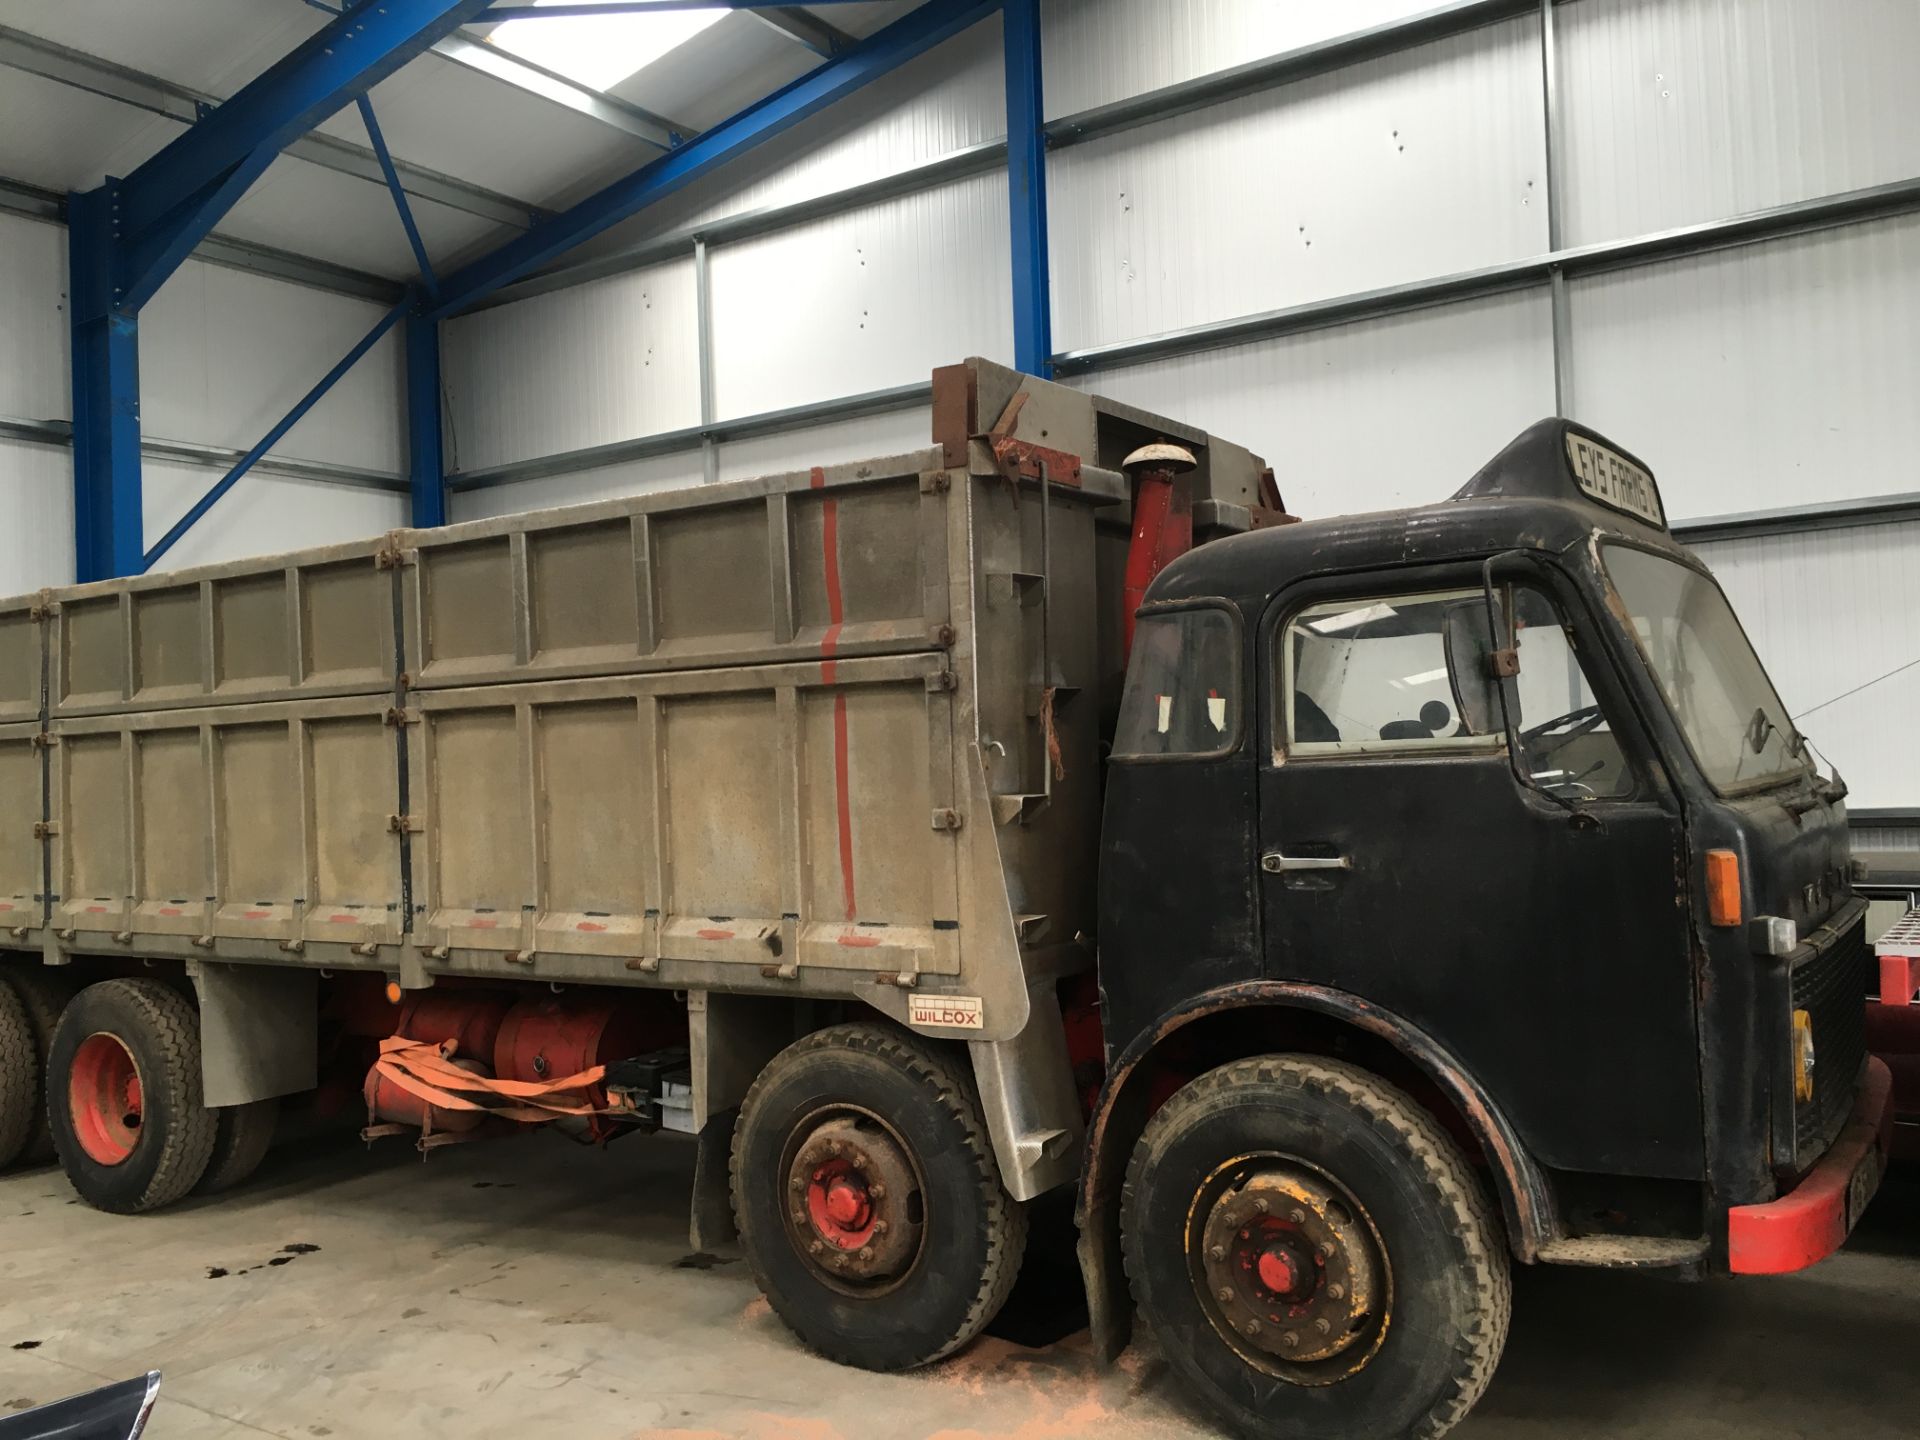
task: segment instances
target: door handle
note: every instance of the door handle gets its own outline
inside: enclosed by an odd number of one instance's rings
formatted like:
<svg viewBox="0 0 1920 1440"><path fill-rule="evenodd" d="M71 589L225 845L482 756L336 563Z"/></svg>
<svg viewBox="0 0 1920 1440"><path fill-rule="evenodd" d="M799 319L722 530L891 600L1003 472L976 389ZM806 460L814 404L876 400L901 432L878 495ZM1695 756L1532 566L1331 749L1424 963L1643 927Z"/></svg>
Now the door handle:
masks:
<svg viewBox="0 0 1920 1440"><path fill-rule="evenodd" d="M1277 851L1263 853L1260 862L1261 869L1268 873L1282 873L1308 871L1349 870L1353 869L1350 857L1296 856L1287 856Z"/></svg>

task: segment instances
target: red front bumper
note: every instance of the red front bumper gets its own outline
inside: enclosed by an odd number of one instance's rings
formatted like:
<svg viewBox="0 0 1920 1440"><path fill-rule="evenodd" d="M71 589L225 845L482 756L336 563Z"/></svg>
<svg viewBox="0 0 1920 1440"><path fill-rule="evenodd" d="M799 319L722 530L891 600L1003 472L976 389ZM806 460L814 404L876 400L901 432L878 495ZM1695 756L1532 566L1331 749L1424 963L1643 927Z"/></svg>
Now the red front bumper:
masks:
<svg viewBox="0 0 1920 1440"><path fill-rule="evenodd" d="M1804 1269L1838 1250L1879 1185L1891 1141L1893 1115L1891 1074L1883 1060L1871 1058L1853 1111L1836 1142L1794 1189L1768 1203L1734 1207L1728 1213L1729 1264L1735 1274L1780 1274Z"/></svg>

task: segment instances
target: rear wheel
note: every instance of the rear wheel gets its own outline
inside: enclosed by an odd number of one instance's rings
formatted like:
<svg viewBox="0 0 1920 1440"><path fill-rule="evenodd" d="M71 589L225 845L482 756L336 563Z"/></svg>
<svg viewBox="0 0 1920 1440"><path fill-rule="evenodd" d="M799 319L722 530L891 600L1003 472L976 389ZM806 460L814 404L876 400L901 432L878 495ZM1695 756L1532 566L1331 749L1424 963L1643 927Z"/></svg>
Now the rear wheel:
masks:
<svg viewBox="0 0 1920 1440"><path fill-rule="evenodd" d="M0 985L11 986L24 1005L35 1042L35 1081L34 1120L19 1162L29 1165L45 1164L56 1157L48 1119L45 1083L53 1036L60 1017L75 992L75 984L63 974L42 966L29 965L9 969L0 974Z"/></svg>
<svg viewBox="0 0 1920 1440"><path fill-rule="evenodd" d="M834 1360L872 1370L904 1370L940 1359L973 1339L1001 1308L1018 1272L1026 1235L1025 1212L1006 1194L971 1084L932 1046L874 1025L845 1025L810 1035L777 1056L759 1075L742 1105L735 1133L731 1179L737 1223L752 1272L776 1313L809 1345Z"/></svg>
<svg viewBox="0 0 1920 1440"><path fill-rule="evenodd" d="M244 1183L254 1172L264 1158L274 1138L280 1110L279 1098L216 1109L215 1141L207 1169L192 1190L197 1195L217 1194Z"/></svg>
<svg viewBox="0 0 1920 1440"><path fill-rule="evenodd" d="M55 1032L49 1067L48 1101L53 1138L64 1171L83 1199L97 1208L115 1213L138 1213L172 1203L189 1193L207 1170L216 1138L216 1114L202 1104L198 1014L187 998L158 981L144 978L106 981L83 989L67 1008Z"/></svg>
<svg viewBox="0 0 1920 1440"><path fill-rule="evenodd" d="M26 1008L14 990L0 980L0 1170L4 1170L20 1157L28 1144L36 1115L40 1065L38 1050Z"/></svg>
<svg viewBox="0 0 1920 1440"><path fill-rule="evenodd" d="M1389 1436L1438 1437L1461 1419L1484 1391L1504 1344L1510 1308L1510 1279L1501 1236L1484 1190L1465 1159L1429 1114L1398 1090L1351 1064L1302 1056L1273 1056L1238 1062L1206 1074L1177 1092L1152 1119L1132 1158L1123 1200L1123 1241L1135 1301L1178 1374L1229 1425L1260 1440L1370 1440Z"/></svg>

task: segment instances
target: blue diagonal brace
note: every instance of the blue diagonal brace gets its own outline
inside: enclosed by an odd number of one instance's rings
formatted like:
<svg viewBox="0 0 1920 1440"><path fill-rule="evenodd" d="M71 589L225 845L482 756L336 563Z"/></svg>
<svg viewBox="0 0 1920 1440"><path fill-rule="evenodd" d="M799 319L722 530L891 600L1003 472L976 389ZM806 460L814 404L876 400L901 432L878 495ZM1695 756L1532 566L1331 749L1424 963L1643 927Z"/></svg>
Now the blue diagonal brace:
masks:
<svg viewBox="0 0 1920 1440"><path fill-rule="evenodd" d="M254 446L233 465L141 559L136 569L142 571L150 568L256 464L323 397L342 376L405 316L414 303L411 294L385 313L376 325Z"/></svg>
<svg viewBox="0 0 1920 1440"><path fill-rule="evenodd" d="M371 143L396 206L403 227L415 257L428 296L437 294L437 284L428 255L406 196L369 98L362 93L356 102Z"/></svg>
<svg viewBox="0 0 1920 1440"><path fill-rule="evenodd" d="M927 0L915 10L830 61L726 121L542 223L493 252L444 277L436 316L447 315L554 259L840 99L973 25L999 8L999 0Z"/></svg>
<svg viewBox="0 0 1920 1440"><path fill-rule="evenodd" d="M130 314L138 312L278 156L263 147L244 157L237 165L179 204L150 231L124 238L118 248L114 294L115 307Z"/></svg>

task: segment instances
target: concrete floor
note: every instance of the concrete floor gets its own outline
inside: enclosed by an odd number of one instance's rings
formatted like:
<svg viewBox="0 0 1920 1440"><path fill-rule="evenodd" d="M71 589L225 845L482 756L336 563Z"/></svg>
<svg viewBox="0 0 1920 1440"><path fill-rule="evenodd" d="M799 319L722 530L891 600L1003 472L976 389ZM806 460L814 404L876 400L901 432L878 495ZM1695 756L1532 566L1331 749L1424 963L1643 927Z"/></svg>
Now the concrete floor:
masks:
<svg viewBox="0 0 1920 1440"><path fill-rule="evenodd" d="M154 1367L166 1374L153 1440L344 1437L654 1437L665 1440L1059 1440L1176 1440L1214 1433L1182 1407L1158 1358L1136 1346L1117 1372L1093 1372L1083 1331L1035 1348L991 1335L945 1366L911 1377L880 1377L834 1367L804 1352L769 1312L737 1260L708 1265L687 1255L683 1212L692 1152L674 1141L632 1141L599 1155L540 1137L442 1152L424 1165L398 1141L370 1153L341 1137L278 1151L243 1192L148 1217L119 1219L80 1206L56 1170L0 1178L0 1414ZM1461 1437L1693 1437L1910 1437L1920 1430L1920 1176L1891 1179L1847 1252L1800 1278L1688 1286L1613 1274L1542 1270L1518 1277L1513 1340L1495 1384ZM1033 1271L1001 1333L1035 1341L1071 1299L1065 1274Z"/></svg>

